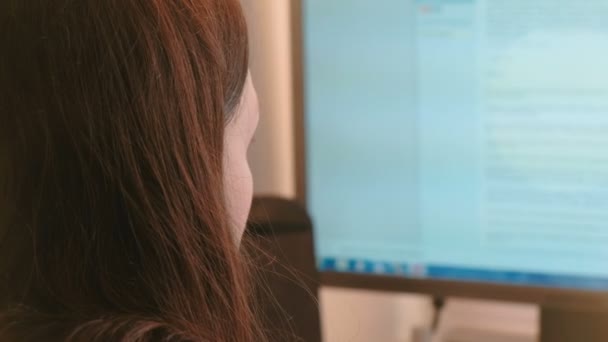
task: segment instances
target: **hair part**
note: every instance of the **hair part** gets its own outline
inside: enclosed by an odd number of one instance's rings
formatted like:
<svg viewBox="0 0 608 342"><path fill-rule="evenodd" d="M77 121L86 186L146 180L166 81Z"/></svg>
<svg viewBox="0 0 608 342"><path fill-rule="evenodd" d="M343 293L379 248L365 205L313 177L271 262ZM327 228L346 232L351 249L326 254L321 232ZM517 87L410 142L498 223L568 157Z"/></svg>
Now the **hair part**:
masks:
<svg viewBox="0 0 608 342"><path fill-rule="evenodd" d="M0 4L0 45L4 50L0 63L0 123L0 218L0 335L19 340L118 341L253 341L262 338L250 304L246 263L234 242L226 211L222 175L224 127L240 101L247 72L248 55L246 26L238 0L171 1L167 0L35 1L8 0Z"/></svg>

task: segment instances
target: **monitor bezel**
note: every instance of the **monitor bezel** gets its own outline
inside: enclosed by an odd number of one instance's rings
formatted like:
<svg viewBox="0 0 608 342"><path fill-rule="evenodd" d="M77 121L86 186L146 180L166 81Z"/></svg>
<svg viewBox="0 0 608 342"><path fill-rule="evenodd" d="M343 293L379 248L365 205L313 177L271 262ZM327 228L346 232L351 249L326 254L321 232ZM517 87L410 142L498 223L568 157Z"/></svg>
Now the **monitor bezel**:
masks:
<svg viewBox="0 0 608 342"><path fill-rule="evenodd" d="M606 300L608 296L608 291L597 291L524 285L518 285L498 283L420 278L410 278L370 274L327 271L320 271L320 281L323 286L379 291L423 294L440 297L456 297L528 303L543 305L558 303L594 303L596 299ZM303 43L304 39L303 4L304 0L291 0L290 5L293 91L293 98L296 198L306 208L307 202L306 161L307 157L306 146L305 87Z"/></svg>

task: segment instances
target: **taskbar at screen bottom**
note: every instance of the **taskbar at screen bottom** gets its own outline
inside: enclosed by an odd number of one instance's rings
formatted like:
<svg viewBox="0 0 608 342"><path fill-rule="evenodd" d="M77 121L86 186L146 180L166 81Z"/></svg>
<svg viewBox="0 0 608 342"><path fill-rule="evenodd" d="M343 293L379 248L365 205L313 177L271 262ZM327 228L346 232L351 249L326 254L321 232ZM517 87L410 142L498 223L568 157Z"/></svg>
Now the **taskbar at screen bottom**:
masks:
<svg viewBox="0 0 608 342"><path fill-rule="evenodd" d="M578 290L599 291L608 291L608 277L592 277L557 274L525 272L515 271L495 270L425 264L412 264L355 259L326 257L319 260L318 267L320 272L338 272L371 275L376 275L423 279L448 280L513 285L543 287Z"/></svg>

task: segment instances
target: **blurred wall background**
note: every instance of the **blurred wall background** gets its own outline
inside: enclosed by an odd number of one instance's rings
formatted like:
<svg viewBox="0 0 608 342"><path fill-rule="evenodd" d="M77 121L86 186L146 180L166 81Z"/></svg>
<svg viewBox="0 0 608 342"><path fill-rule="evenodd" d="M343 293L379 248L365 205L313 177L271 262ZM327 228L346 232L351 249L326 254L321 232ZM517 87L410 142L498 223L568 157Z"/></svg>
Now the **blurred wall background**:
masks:
<svg viewBox="0 0 608 342"><path fill-rule="evenodd" d="M250 64L252 77L259 97L261 114L260 122L253 146L250 151L250 160L255 182L255 190L257 194L269 194L292 198L296 196L295 177L295 165L293 127L293 110L290 15L290 0L242 0L249 26L250 48Z"/></svg>

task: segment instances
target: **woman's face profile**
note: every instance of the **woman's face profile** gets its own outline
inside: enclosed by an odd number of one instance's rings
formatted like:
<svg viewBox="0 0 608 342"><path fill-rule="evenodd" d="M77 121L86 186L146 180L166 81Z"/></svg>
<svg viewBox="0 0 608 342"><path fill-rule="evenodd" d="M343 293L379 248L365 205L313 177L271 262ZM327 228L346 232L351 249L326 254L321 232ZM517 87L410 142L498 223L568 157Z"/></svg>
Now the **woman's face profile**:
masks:
<svg viewBox="0 0 608 342"><path fill-rule="evenodd" d="M235 236L238 242L244 231L251 205L253 194L253 181L247 157L247 152L255 133L259 119L259 111L257 95L249 74L245 85L240 105L237 107L237 111L227 125L225 133L224 158L224 183L226 191L227 205L231 226L234 230Z"/></svg>

